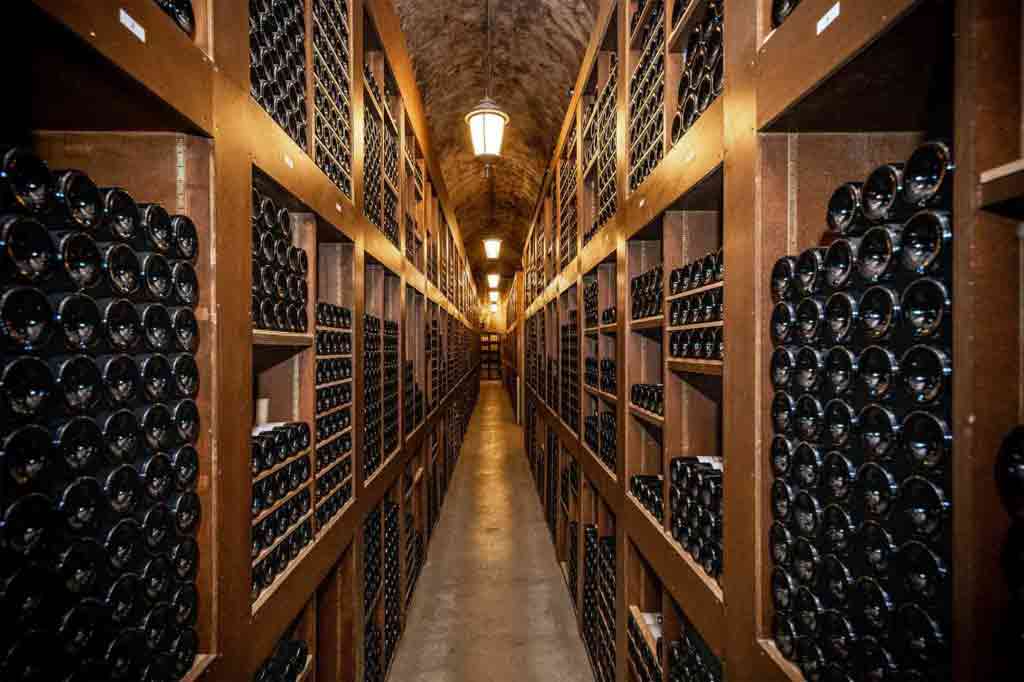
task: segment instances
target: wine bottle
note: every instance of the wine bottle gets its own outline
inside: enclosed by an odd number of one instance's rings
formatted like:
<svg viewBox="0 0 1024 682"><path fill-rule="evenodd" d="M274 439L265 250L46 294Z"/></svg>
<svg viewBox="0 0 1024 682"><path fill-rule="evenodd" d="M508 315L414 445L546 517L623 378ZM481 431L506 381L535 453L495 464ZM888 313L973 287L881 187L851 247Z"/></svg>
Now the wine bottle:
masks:
<svg viewBox="0 0 1024 682"><path fill-rule="evenodd" d="M53 310L46 296L38 289L31 287L12 287L4 290L0 298L0 336L5 344L13 349L31 352L44 347L53 333Z"/></svg>
<svg viewBox="0 0 1024 682"><path fill-rule="evenodd" d="M0 215L0 258L2 258L2 276L5 281L22 281L28 283L40 283L51 277L57 266L57 252L45 226L33 217L19 214Z"/></svg>
<svg viewBox="0 0 1024 682"><path fill-rule="evenodd" d="M50 171L44 161L30 151L19 147L13 147L4 151L0 165L0 206L5 210L22 210L38 215L45 213L49 209L52 192L53 180Z"/></svg>

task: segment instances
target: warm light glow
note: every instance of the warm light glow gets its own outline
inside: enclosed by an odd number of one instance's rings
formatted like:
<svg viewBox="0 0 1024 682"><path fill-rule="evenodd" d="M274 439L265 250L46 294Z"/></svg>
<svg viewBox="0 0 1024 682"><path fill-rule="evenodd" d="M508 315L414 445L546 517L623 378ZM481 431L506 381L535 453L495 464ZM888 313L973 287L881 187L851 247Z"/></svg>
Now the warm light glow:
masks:
<svg viewBox="0 0 1024 682"><path fill-rule="evenodd" d="M487 275L487 280L489 287L493 289L498 287L500 282L500 275L496 273L492 273Z"/></svg>
<svg viewBox="0 0 1024 682"><path fill-rule="evenodd" d="M499 257L502 239L497 238L484 239L483 241L486 257L491 260L495 260Z"/></svg>
<svg viewBox="0 0 1024 682"><path fill-rule="evenodd" d="M465 118L470 128L472 142L475 156L490 160L500 156L503 139L504 129L509 120L508 116L497 107L496 103L488 98L484 98Z"/></svg>
<svg viewBox="0 0 1024 682"><path fill-rule="evenodd" d="M498 309L498 307L497 303L491 303L490 306L490 311L493 313L497 313Z"/></svg>
<svg viewBox="0 0 1024 682"><path fill-rule="evenodd" d="M489 290L489 299L491 303L497 303L499 298L499 292L496 290Z"/></svg>

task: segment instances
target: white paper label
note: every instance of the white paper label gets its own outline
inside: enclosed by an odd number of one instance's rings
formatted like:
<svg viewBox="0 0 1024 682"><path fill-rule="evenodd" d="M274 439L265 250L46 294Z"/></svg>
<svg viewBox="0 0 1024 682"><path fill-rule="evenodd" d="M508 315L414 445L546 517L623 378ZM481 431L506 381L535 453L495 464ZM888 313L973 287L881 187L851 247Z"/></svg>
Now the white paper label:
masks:
<svg viewBox="0 0 1024 682"><path fill-rule="evenodd" d="M711 466L715 469L719 471L723 471L723 462L721 457L702 456L698 456L697 459L702 463L707 464Z"/></svg>
<svg viewBox="0 0 1024 682"><path fill-rule="evenodd" d="M145 44L146 41L146 31L142 25L140 24L122 8L119 12L120 23L124 26L138 39Z"/></svg>
<svg viewBox="0 0 1024 682"><path fill-rule="evenodd" d="M291 157L284 153L283 158L283 159L286 164L290 169L294 169L294 162L291 158Z"/></svg>
<svg viewBox="0 0 1024 682"><path fill-rule="evenodd" d="M836 2L818 21L816 27L817 35L819 35L840 16L840 3Z"/></svg>
<svg viewBox="0 0 1024 682"><path fill-rule="evenodd" d="M343 212L342 210L342 206L340 204L336 203L335 206L336 210L339 214Z"/></svg>

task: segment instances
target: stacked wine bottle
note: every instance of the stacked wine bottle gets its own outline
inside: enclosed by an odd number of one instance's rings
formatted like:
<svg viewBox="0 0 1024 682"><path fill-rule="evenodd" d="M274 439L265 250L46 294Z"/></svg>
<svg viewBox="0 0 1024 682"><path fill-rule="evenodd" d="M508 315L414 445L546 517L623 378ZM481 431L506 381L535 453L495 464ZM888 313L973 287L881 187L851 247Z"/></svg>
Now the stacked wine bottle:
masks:
<svg viewBox="0 0 1024 682"><path fill-rule="evenodd" d="M430 376L430 406L431 410L438 404L442 396L440 374L440 365L439 358L441 341L438 322L436 318L436 304L430 304L435 313L431 317L426 333L426 350Z"/></svg>
<svg viewBox="0 0 1024 682"><path fill-rule="evenodd" d="M195 538L202 512L198 495L200 415L196 402L201 376L194 356L200 341L194 309L200 298L200 285L193 264L199 253L198 231L188 216L168 214L159 204L139 204L122 188L98 188L89 176L77 170L53 170L28 150L11 148L0 155L0 340L3 344L0 382L3 464L3 560L0 570L8 632L0 658L0 678L13 680L34 679L61 680L76 671L92 679L179 679L191 669L199 646L195 626L200 606L196 580L200 550Z"/></svg>
<svg viewBox="0 0 1024 682"><path fill-rule="evenodd" d="M630 403L642 409L655 415L664 416L664 384L654 384L636 383L631 386Z"/></svg>
<svg viewBox="0 0 1024 682"><path fill-rule="evenodd" d="M664 293L663 280L663 270L660 264L637 276L632 278L630 284L632 319L634 320L657 316L663 313L662 307Z"/></svg>
<svg viewBox="0 0 1024 682"><path fill-rule="evenodd" d="M722 523L722 502L723 492L722 459L718 457L677 457L670 460L670 531L674 540L713 578L719 579L723 568Z"/></svg>
<svg viewBox="0 0 1024 682"><path fill-rule="evenodd" d="M702 21L691 30L683 57L683 66L677 91L677 109L673 117L671 127L672 143L676 144L717 98L721 95L724 85L723 50L723 20L724 0L712 0L708 4Z"/></svg>
<svg viewBox="0 0 1024 682"><path fill-rule="evenodd" d="M653 170L664 155L664 130L665 124L664 101L665 61L664 46L665 31L664 24L664 5L662 0L648 0L657 4L649 14L645 25L636 29L643 34L643 46L630 82L629 121L630 125L629 148L629 190L634 191Z"/></svg>
<svg viewBox="0 0 1024 682"><path fill-rule="evenodd" d="M307 642L300 638L297 624L292 624L275 646L273 653L263 663L254 678L254 682L297 682L307 667L307 663L311 663L309 648Z"/></svg>
<svg viewBox="0 0 1024 682"><path fill-rule="evenodd" d="M364 388L363 462L364 468L364 478L369 478L379 467L381 463L382 435L382 406L381 397L382 381L381 358L381 336L380 319L366 313L364 321L364 374L363 378Z"/></svg>
<svg viewBox="0 0 1024 682"><path fill-rule="evenodd" d="M352 197L351 172L351 81L349 72L350 56L350 38L347 0L313 0L313 34L315 137L315 159L318 166L346 196Z"/></svg>
<svg viewBox="0 0 1024 682"><path fill-rule="evenodd" d="M397 321L385 320L383 326L383 365L384 373L383 396L383 444L385 455L390 456L397 450L399 443L399 409L398 405L399 369L399 326Z"/></svg>
<svg viewBox="0 0 1024 682"><path fill-rule="evenodd" d="M667 682L685 682L698 679L702 682L721 682L724 678L722 661L714 654L696 629L691 624L685 615L673 601L673 606L681 630L679 639L672 641L668 644L667 658L668 662Z"/></svg>
<svg viewBox="0 0 1024 682"><path fill-rule="evenodd" d="M588 179L588 183L594 190L595 197L592 221L583 234L582 242L585 246L610 219L616 213L617 189L616 184L615 151L617 124L616 110L617 78L617 59L611 54L608 80L597 96L591 121L586 129L584 137L584 167L590 169L592 162L597 171L588 171L587 176L596 172L596 180Z"/></svg>
<svg viewBox="0 0 1024 682"><path fill-rule="evenodd" d="M561 389L562 393L561 414L564 421L575 434L579 432L580 407L579 398L580 385L579 380L579 339L578 310L570 310L568 314L569 323L561 325Z"/></svg>
<svg viewBox="0 0 1024 682"><path fill-rule="evenodd" d="M364 559L363 576L363 608L365 616L364 639L364 682L378 682L383 679L384 669L381 659L381 637L374 613L382 583L381 568L382 549L381 540L381 507L379 503L368 512L364 521L363 536L363 555Z"/></svg>
<svg viewBox="0 0 1024 682"><path fill-rule="evenodd" d="M401 632L401 594L399 580L399 509L397 504L387 500L385 504L385 515L383 549L383 564L384 582L383 586L384 616L384 666L386 670L393 657Z"/></svg>
<svg viewBox="0 0 1024 682"><path fill-rule="evenodd" d="M566 147L570 156L561 162L559 197L560 204L559 215L559 238L560 270L564 268L575 258L577 251L577 195L575 127Z"/></svg>
<svg viewBox="0 0 1024 682"><path fill-rule="evenodd" d="M371 106L364 109L364 144L365 148L364 163L364 211L367 218L379 229L383 229L382 166L383 122Z"/></svg>
<svg viewBox="0 0 1024 682"><path fill-rule="evenodd" d="M617 394L617 370L616 361L611 358L603 358L600 362L600 382L599 389L604 392L613 395Z"/></svg>
<svg viewBox="0 0 1024 682"><path fill-rule="evenodd" d="M599 386L599 363L597 358L589 357L584 358L585 365L584 372L584 381L586 386L597 389Z"/></svg>
<svg viewBox="0 0 1024 682"><path fill-rule="evenodd" d="M583 290L583 295L585 327L589 329L598 326L599 322L598 305L598 283L596 279L585 286Z"/></svg>
<svg viewBox="0 0 1024 682"><path fill-rule="evenodd" d="M309 424L300 422L262 424L252 429L251 446L253 475L251 512L253 519L251 535L252 559L255 563L252 572L252 601L256 600L313 539L313 529L308 515L312 506L308 482L312 474L308 450L312 441Z"/></svg>
<svg viewBox="0 0 1024 682"><path fill-rule="evenodd" d="M252 96L274 120L303 150L307 148L306 69L304 1L300 0L249 0L250 79Z"/></svg>
<svg viewBox="0 0 1024 682"><path fill-rule="evenodd" d="M663 492L664 478L661 474L636 474L630 478L630 492L645 509L661 523L664 519L664 496Z"/></svg>
<svg viewBox="0 0 1024 682"><path fill-rule="evenodd" d="M635 613L630 609L627 627L628 654L639 682L660 682L664 679L661 658L664 626L662 615L658 612L640 612L642 623L637 619ZM641 629L646 629L654 640L654 645L653 649Z"/></svg>
<svg viewBox="0 0 1024 682"><path fill-rule="evenodd" d="M252 194L252 300L251 315L254 328L277 331L303 333L308 330L308 317L306 307L308 295L307 275L309 264L307 252L292 244L291 215L287 208L281 207L268 195L254 187Z"/></svg>
<svg viewBox="0 0 1024 682"><path fill-rule="evenodd" d="M616 639L615 612L616 577L615 564L615 535L601 537L597 525L584 525L583 628L584 641L590 653L599 682L615 682L615 643Z"/></svg>
<svg viewBox="0 0 1024 682"><path fill-rule="evenodd" d="M412 596L414 588L423 564L424 556L424 539L416 524L414 515L407 511L404 517L404 527L406 591L405 599L407 605Z"/></svg>
<svg viewBox="0 0 1024 682"><path fill-rule="evenodd" d="M827 249L815 247L776 262L771 275L771 292L776 303L771 318L771 381L776 391L770 412L776 435L771 444L773 526L770 531L776 645L810 677L825 676L942 680L950 678L951 434L952 314L952 217L949 211L953 164L947 145L930 141L918 147L906 162L877 167L864 182L843 183L829 200L827 221L837 237Z"/></svg>

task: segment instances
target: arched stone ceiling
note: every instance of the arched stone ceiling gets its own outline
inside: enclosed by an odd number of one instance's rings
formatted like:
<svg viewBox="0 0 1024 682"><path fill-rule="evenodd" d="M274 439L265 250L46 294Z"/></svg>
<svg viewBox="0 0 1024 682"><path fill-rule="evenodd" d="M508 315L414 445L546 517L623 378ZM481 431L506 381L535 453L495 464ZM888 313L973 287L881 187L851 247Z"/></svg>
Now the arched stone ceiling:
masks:
<svg viewBox="0 0 1024 682"><path fill-rule="evenodd" d="M430 138L466 245L467 254L482 296L486 288L483 275L500 269L503 276L502 290L509 286L509 278L521 265L523 244L533 213L544 172L552 154L595 20L599 0L491 0L492 95L510 116L501 158L492 169L494 189L493 229L490 222L491 195L482 164L474 158L464 117L484 95L486 83L486 0L394 0L427 114ZM494 233L501 235L503 242L499 267L486 261L481 239Z"/></svg>

